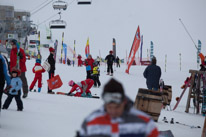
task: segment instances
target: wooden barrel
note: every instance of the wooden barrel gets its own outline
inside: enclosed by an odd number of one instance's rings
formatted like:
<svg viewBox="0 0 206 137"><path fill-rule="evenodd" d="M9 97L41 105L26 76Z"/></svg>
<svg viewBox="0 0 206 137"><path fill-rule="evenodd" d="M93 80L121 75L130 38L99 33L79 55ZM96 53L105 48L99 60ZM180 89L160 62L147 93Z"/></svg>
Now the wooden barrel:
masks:
<svg viewBox="0 0 206 137"><path fill-rule="evenodd" d="M154 121L158 121L159 116L162 108L162 93L161 93L158 91L156 91L145 89L140 88L136 97L135 104L134 103L135 108L136 108L142 111L147 113L147 114L151 115L154 120Z"/></svg>
<svg viewBox="0 0 206 137"><path fill-rule="evenodd" d="M168 85L164 85L163 92L167 92L168 94L168 104L166 105L170 105L172 98L172 86Z"/></svg>

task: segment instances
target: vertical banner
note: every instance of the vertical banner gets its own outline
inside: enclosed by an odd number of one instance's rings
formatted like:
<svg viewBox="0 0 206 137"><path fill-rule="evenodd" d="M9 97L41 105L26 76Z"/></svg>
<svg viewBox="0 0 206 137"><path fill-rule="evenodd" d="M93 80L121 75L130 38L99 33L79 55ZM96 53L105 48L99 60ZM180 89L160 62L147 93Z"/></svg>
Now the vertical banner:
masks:
<svg viewBox="0 0 206 137"><path fill-rule="evenodd" d="M135 55L139 47L140 43L140 30L139 26L138 26L134 39L131 50L130 51L129 57L127 63L127 68L125 72L129 74L129 70L131 66L132 65L135 58Z"/></svg>
<svg viewBox="0 0 206 137"><path fill-rule="evenodd" d="M116 42L114 37L113 39L113 54L116 59Z"/></svg>
<svg viewBox="0 0 206 137"><path fill-rule="evenodd" d="M58 40L55 40L54 47L55 51L54 58L56 62L57 49L58 44Z"/></svg>
<svg viewBox="0 0 206 137"><path fill-rule="evenodd" d="M140 54L140 62L142 62L142 53L143 41L143 35L141 35L141 41Z"/></svg>
<svg viewBox="0 0 206 137"><path fill-rule="evenodd" d="M37 58L40 59L41 59L40 48L40 30L38 33L38 40L36 41L37 45L37 52L38 50Z"/></svg>
<svg viewBox="0 0 206 137"><path fill-rule="evenodd" d="M64 56L63 64L65 64L67 60L67 46L64 42L63 46Z"/></svg>
<svg viewBox="0 0 206 137"><path fill-rule="evenodd" d="M76 40L74 40L74 45L73 56L73 60L72 64L73 62L73 68L75 63L76 53L75 48Z"/></svg>
<svg viewBox="0 0 206 137"><path fill-rule="evenodd" d="M198 40L198 44L197 55L197 64L201 63L200 62L200 58L199 53L201 53L201 42L202 41Z"/></svg>
<svg viewBox="0 0 206 137"><path fill-rule="evenodd" d="M150 62L152 60L154 53L154 49L153 42L151 40L150 53Z"/></svg>
<svg viewBox="0 0 206 137"><path fill-rule="evenodd" d="M63 47L64 35L64 31L62 34L62 41L61 52L61 56L60 63L62 63L62 57L63 51Z"/></svg>
<svg viewBox="0 0 206 137"><path fill-rule="evenodd" d="M85 49L85 54L87 58L90 53L89 44L89 39L88 37L87 42Z"/></svg>

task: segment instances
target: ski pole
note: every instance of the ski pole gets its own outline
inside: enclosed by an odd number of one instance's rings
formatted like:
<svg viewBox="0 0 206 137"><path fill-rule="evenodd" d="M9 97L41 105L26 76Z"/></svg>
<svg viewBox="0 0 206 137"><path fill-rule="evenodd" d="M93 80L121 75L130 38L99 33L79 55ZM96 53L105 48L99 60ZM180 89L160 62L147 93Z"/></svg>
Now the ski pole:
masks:
<svg viewBox="0 0 206 137"><path fill-rule="evenodd" d="M179 20L183 26L185 30L194 44L197 50L198 50L198 49L195 43L187 29L180 18L179 19Z"/></svg>

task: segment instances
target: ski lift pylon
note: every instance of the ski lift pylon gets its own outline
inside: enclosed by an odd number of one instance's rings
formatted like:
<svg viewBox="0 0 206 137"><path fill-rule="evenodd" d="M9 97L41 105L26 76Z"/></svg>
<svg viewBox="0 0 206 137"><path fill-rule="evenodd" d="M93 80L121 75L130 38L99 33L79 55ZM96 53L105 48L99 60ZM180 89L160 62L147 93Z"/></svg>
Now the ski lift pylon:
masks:
<svg viewBox="0 0 206 137"><path fill-rule="evenodd" d="M53 1L53 6L54 10L66 10L68 5L67 2L66 2L59 0L54 2Z"/></svg>
<svg viewBox="0 0 206 137"><path fill-rule="evenodd" d="M92 2L92 0L77 0L77 4L80 5L90 5Z"/></svg>

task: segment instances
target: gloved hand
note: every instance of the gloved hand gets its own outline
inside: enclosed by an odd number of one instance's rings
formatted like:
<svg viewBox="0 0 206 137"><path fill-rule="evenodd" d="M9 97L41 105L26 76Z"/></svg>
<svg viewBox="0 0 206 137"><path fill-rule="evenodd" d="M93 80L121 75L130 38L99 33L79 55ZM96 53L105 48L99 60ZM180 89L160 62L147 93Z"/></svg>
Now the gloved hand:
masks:
<svg viewBox="0 0 206 137"><path fill-rule="evenodd" d="M12 88L11 84L10 86L8 86L4 89L4 93L9 93L7 92L11 89L9 88Z"/></svg>
<svg viewBox="0 0 206 137"><path fill-rule="evenodd" d="M23 55L20 51L18 54L18 56L21 58L19 59L23 59Z"/></svg>
<svg viewBox="0 0 206 137"><path fill-rule="evenodd" d="M14 89L10 92L15 93L17 91Z"/></svg>

